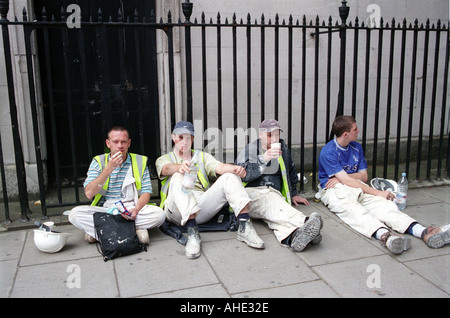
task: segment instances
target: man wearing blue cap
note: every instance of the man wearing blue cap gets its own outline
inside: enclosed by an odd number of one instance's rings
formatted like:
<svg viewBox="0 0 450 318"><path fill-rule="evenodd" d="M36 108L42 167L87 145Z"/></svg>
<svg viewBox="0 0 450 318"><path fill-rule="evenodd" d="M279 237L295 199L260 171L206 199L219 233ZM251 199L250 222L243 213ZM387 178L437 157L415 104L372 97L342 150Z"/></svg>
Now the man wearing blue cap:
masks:
<svg viewBox="0 0 450 318"><path fill-rule="evenodd" d="M201 253L200 248L201 241L197 224L205 223L221 210L226 203L230 205L239 221L239 227L237 235L237 239L254 248L264 248L264 243L257 234L251 222L248 212L252 202L242 184L241 178L245 177L246 171L241 166L223 163L217 160L210 154L200 151L191 149L195 133L192 123L185 121L176 123L171 136L175 145L173 151L158 158L156 162L158 177L162 180L161 195L161 207L165 209L167 219L174 224L187 227L188 238L185 249L186 255L189 259L194 259L199 257ZM186 175L194 169L198 171L191 189L186 187L184 183ZM214 184L210 184L210 177L218 177Z"/></svg>

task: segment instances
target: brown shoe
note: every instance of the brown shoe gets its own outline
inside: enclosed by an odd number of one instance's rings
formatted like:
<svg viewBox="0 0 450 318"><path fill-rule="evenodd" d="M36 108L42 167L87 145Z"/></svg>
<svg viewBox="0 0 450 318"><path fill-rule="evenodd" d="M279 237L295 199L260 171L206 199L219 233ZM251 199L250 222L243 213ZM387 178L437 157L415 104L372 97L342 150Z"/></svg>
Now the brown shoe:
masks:
<svg viewBox="0 0 450 318"><path fill-rule="evenodd" d="M432 248L439 248L449 243L450 243L450 224L445 226L440 227L428 226L422 235L422 238L427 245Z"/></svg>
<svg viewBox="0 0 450 318"><path fill-rule="evenodd" d="M89 243L95 243L97 240L88 234L86 232L84 235L84 240Z"/></svg>

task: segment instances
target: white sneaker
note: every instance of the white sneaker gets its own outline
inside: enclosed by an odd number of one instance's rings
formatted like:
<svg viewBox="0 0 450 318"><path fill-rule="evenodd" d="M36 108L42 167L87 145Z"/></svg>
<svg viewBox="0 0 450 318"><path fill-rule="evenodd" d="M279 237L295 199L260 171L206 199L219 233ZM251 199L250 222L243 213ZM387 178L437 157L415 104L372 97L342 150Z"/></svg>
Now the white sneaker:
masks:
<svg viewBox="0 0 450 318"><path fill-rule="evenodd" d="M264 249L264 241L259 237L254 228L250 219L248 220L239 220L239 227L238 232L236 237L238 241L245 242L248 246L259 249Z"/></svg>
<svg viewBox="0 0 450 318"><path fill-rule="evenodd" d="M423 240L426 242L429 247L434 248L439 248L444 246L445 245L450 243L450 224L440 227L428 226L422 235Z"/></svg>
<svg viewBox="0 0 450 318"><path fill-rule="evenodd" d="M138 229L137 228L136 233L138 237L139 242L145 245L149 245L149 239L148 230L146 229Z"/></svg>
<svg viewBox="0 0 450 318"><path fill-rule="evenodd" d="M402 254L404 250L405 251L411 248L411 241L410 237L405 236L401 236L390 232L386 232L388 233L385 233L381 236L380 241L381 245L386 247L390 251L394 254Z"/></svg>
<svg viewBox="0 0 450 318"><path fill-rule="evenodd" d="M185 253L187 258L191 259L195 259L201 256L201 238L199 234L198 227L188 227L187 231L188 235L188 240L185 247Z"/></svg>

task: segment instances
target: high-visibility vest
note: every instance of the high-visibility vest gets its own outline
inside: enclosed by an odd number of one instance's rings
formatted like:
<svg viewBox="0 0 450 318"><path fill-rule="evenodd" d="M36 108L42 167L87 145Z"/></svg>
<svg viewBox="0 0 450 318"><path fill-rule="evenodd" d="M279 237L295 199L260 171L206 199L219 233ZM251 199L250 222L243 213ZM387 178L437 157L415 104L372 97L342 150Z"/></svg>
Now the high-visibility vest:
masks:
<svg viewBox="0 0 450 318"><path fill-rule="evenodd" d="M142 181L143 176L147 163L148 158L142 155L131 153L129 153L131 158L133 175L135 182L136 187L139 196L141 195ZM108 189L110 177L108 177L102 188L95 196L90 206L97 206L101 198L105 195ZM109 152L101 155L95 156L94 158L99 164L101 170L103 170L106 166L108 162L109 158Z"/></svg>
<svg viewBox="0 0 450 318"><path fill-rule="evenodd" d="M205 190L209 189L209 179L205 168L204 159L204 152L197 150L192 150L193 155L197 153L201 154L201 161L196 163L199 169L197 175L197 176ZM167 176L162 180L160 193L161 199L160 207L163 208L168 194L170 184L171 176ZM175 153L171 152L171 153L164 155L170 159L171 163L176 163Z"/></svg>
<svg viewBox="0 0 450 318"><path fill-rule="evenodd" d="M282 195L283 195L288 203L291 204L291 198L286 168L282 157L281 154L278 160L280 166L282 177L283 182L281 190ZM244 187L249 183L247 182L243 182Z"/></svg>

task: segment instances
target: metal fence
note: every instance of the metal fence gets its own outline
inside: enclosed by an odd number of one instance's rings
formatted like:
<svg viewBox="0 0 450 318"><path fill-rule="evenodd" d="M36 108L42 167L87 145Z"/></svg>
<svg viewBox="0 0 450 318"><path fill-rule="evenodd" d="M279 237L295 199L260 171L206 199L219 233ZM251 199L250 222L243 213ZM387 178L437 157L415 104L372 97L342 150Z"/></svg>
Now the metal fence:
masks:
<svg viewBox="0 0 450 318"><path fill-rule="evenodd" d="M84 178L91 156L103 151L101 135L114 123L127 125L131 119L139 124L129 132L135 137L136 151L150 156L151 166L160 154L159 102L157 97L156 54L155 34L163 34L168 44L169 121L172 128L177 120L201 120L204 129L215 125L219 130L255 127L263 118L274 117L285 123L284 136L289 147L297 146L296 164L302 178L306 176L312 180L308 188L300 182L300 191L314 190L317 183L318 155L321 146L332 138L330 126L336 114L353 114L362 131L362 142L373 176L398 178L401 171L406 171L411 179L424 180L448 178L450 174L447 95L449 39L448 27L439 21L433 25L428 20L425 24L381 20L373 27L357 20L347 23L349 7L342 1L339 21L301 18L280 20L277 14L273 21L262 15L259 22L248 15L246 21L220 17L208 19L204 16L191 22L193 4L188 1L182 3L183 18L173 22L171 13L157 21L152 12L149 17L136 11L128 17L119 8L114 16L104 16L101 10L93 17L81 22L81 28L68 31L65 10L57 18L44 10L31 18L24 9L22 20L7 21L8 1L0 1L0 12L14 149L22 217L27 218L29 207L23 155L18 125L9 31L10 26L23 28L27 67L42 215L47 216L47 208L83 203L78 192L79 179ZM48 136L40 136L31 43L33 35L41 39L39 56L45 76L46 100L51 110L46 121ZM186 118L176 118L175 32L181 33L183 60L182 79ZM46 189L40 137L53 144L53 172L47 184L56 186L58 193L58 204L46 205ZM53 82L52 53L47 50L50 41L57 41L62 49L62 83ZM62 180L61 173L66 173L75 194L74 202L64 202L61 196ZM0 166L6 219L10 219L2 150L0 144ZM62 120L68 142L68 148L58 149L57 126ZM123 36L134 38L132 56L126 55ZM92 36L94 58L86 56L85 37ZM117 80L108 72L114 55L117 62ZM57 95L65 107L61 114L54 110ZM87 146L79 147L76 142L80 130ZM59 159L65 151L71 154L67 163L61 164ZM232 151L233 159L239 150L235 133ZM74 59L74 51L80 67L75 70L68 63ZM75 81L81 84L75 93L71 84ZM395 172L388 172L388 165L393 160ZM224 40L232 42L225 54ZM65 88L61 92L54 88L59 84ZM411 171L411 162L416 162L415 171ZM127 108L130 104L137 105L133 111ZM194 47L202 54L191 54ZM94 75L87 71L87 65L94 70ZM224 72L229 72L231 79L225 79Z"/></svg>

